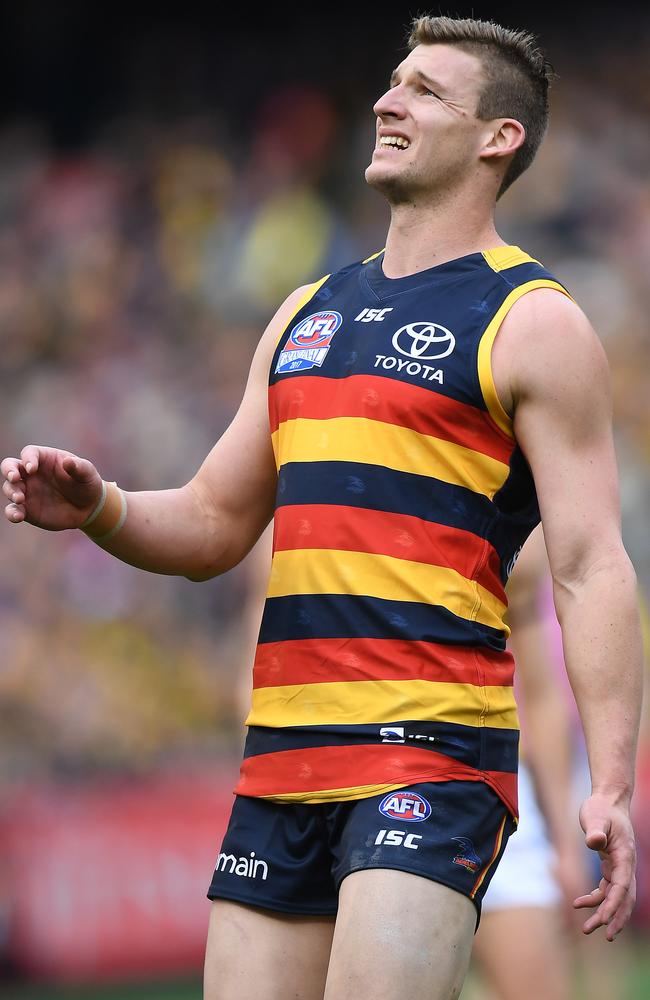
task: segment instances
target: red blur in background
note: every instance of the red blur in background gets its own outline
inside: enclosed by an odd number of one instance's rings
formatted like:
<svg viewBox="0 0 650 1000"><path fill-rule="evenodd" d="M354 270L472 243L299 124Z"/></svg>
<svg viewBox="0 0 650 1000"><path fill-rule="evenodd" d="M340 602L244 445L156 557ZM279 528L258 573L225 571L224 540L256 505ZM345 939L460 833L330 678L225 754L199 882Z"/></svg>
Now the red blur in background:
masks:
<svg viewBox="0 0 650 1000"><path fill-rule="evenodd" d="M13 966L32 977L53 982L91 982L155 976L194 974L202 967L209 909L206 893L232 802L233 781L198 772L187 775L111 784L104 781L96 788L53 784L20 792L7 802L0 820L0 845L5 870L3 879L9 916L8 952Z"/></svg>

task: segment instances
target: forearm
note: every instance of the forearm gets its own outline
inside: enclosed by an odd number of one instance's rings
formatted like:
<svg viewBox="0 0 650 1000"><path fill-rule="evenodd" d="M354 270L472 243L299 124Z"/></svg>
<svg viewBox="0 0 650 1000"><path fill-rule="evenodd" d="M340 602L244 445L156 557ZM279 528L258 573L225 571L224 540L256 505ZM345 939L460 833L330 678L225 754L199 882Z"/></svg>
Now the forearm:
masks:
<svg viewBox="0 0 650 1000"><path fill-rule="evenodd" d="M108 552L123 561L144 570L161 574L185 576L191 579L205 579L230 567L223 564L228 530L226 519L204 502L197 490L189 484L183 488L158 491L126 492L126 518L116 534L104 541L101 537L93 540Z"/></svg>
<svg viewBox="0 0 650 1000"><path fill-rule="evenodd" d="M567 670L581 717L587 745L593 790L611 795L626 804L632 794L635 756L639 724L642 683L642 660L641 639L634 569L622 548L576 580L569 582L556 579L554 589L557 613L562 627L564 652Z"/></svg>

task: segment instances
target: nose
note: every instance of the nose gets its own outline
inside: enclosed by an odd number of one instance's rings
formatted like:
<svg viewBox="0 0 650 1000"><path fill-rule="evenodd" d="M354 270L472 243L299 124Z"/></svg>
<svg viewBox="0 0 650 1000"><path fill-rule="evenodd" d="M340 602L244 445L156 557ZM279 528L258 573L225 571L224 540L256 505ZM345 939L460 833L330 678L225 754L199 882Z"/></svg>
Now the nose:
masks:
<svg viewBox="0 0 650 1000"><path fill-rule="evenodd" d="M378 118L394 117L402 120L406 114L404 103L404 94L401 86L397 85L388 89L376 102L373 107L373 111Z"/></svg>

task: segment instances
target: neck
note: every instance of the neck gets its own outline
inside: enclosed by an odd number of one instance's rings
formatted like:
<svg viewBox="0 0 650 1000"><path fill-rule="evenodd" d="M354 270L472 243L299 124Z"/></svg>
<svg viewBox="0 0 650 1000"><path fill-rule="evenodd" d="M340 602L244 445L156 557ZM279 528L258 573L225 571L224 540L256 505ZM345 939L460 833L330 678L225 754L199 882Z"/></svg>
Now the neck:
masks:
<svg viewBox="0 0 650 1000"><path fill-rule="evenodd" d="M403 203L391 206L391 217L383 263L383 270L387 277L397 278L416 273L427 268L476 252L507 244L496 232L492 212L483 210L475 206L459 205L455 199L448 199L443 203L422 205L421 203Z"/></svg>

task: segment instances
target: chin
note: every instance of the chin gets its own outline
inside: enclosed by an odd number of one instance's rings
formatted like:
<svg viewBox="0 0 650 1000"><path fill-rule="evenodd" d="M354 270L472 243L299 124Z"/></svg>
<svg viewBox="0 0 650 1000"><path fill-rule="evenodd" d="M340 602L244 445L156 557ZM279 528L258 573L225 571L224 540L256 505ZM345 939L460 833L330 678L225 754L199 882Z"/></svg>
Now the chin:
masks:
<svg viewBox="0 0 650 1000"><path fill-rule="evenodd" d="M386 197L390 204L398 204L412 201L412 191L407 178L399 173L376 163L372 163L366 168L365 177L367 183Z"/></svg>

